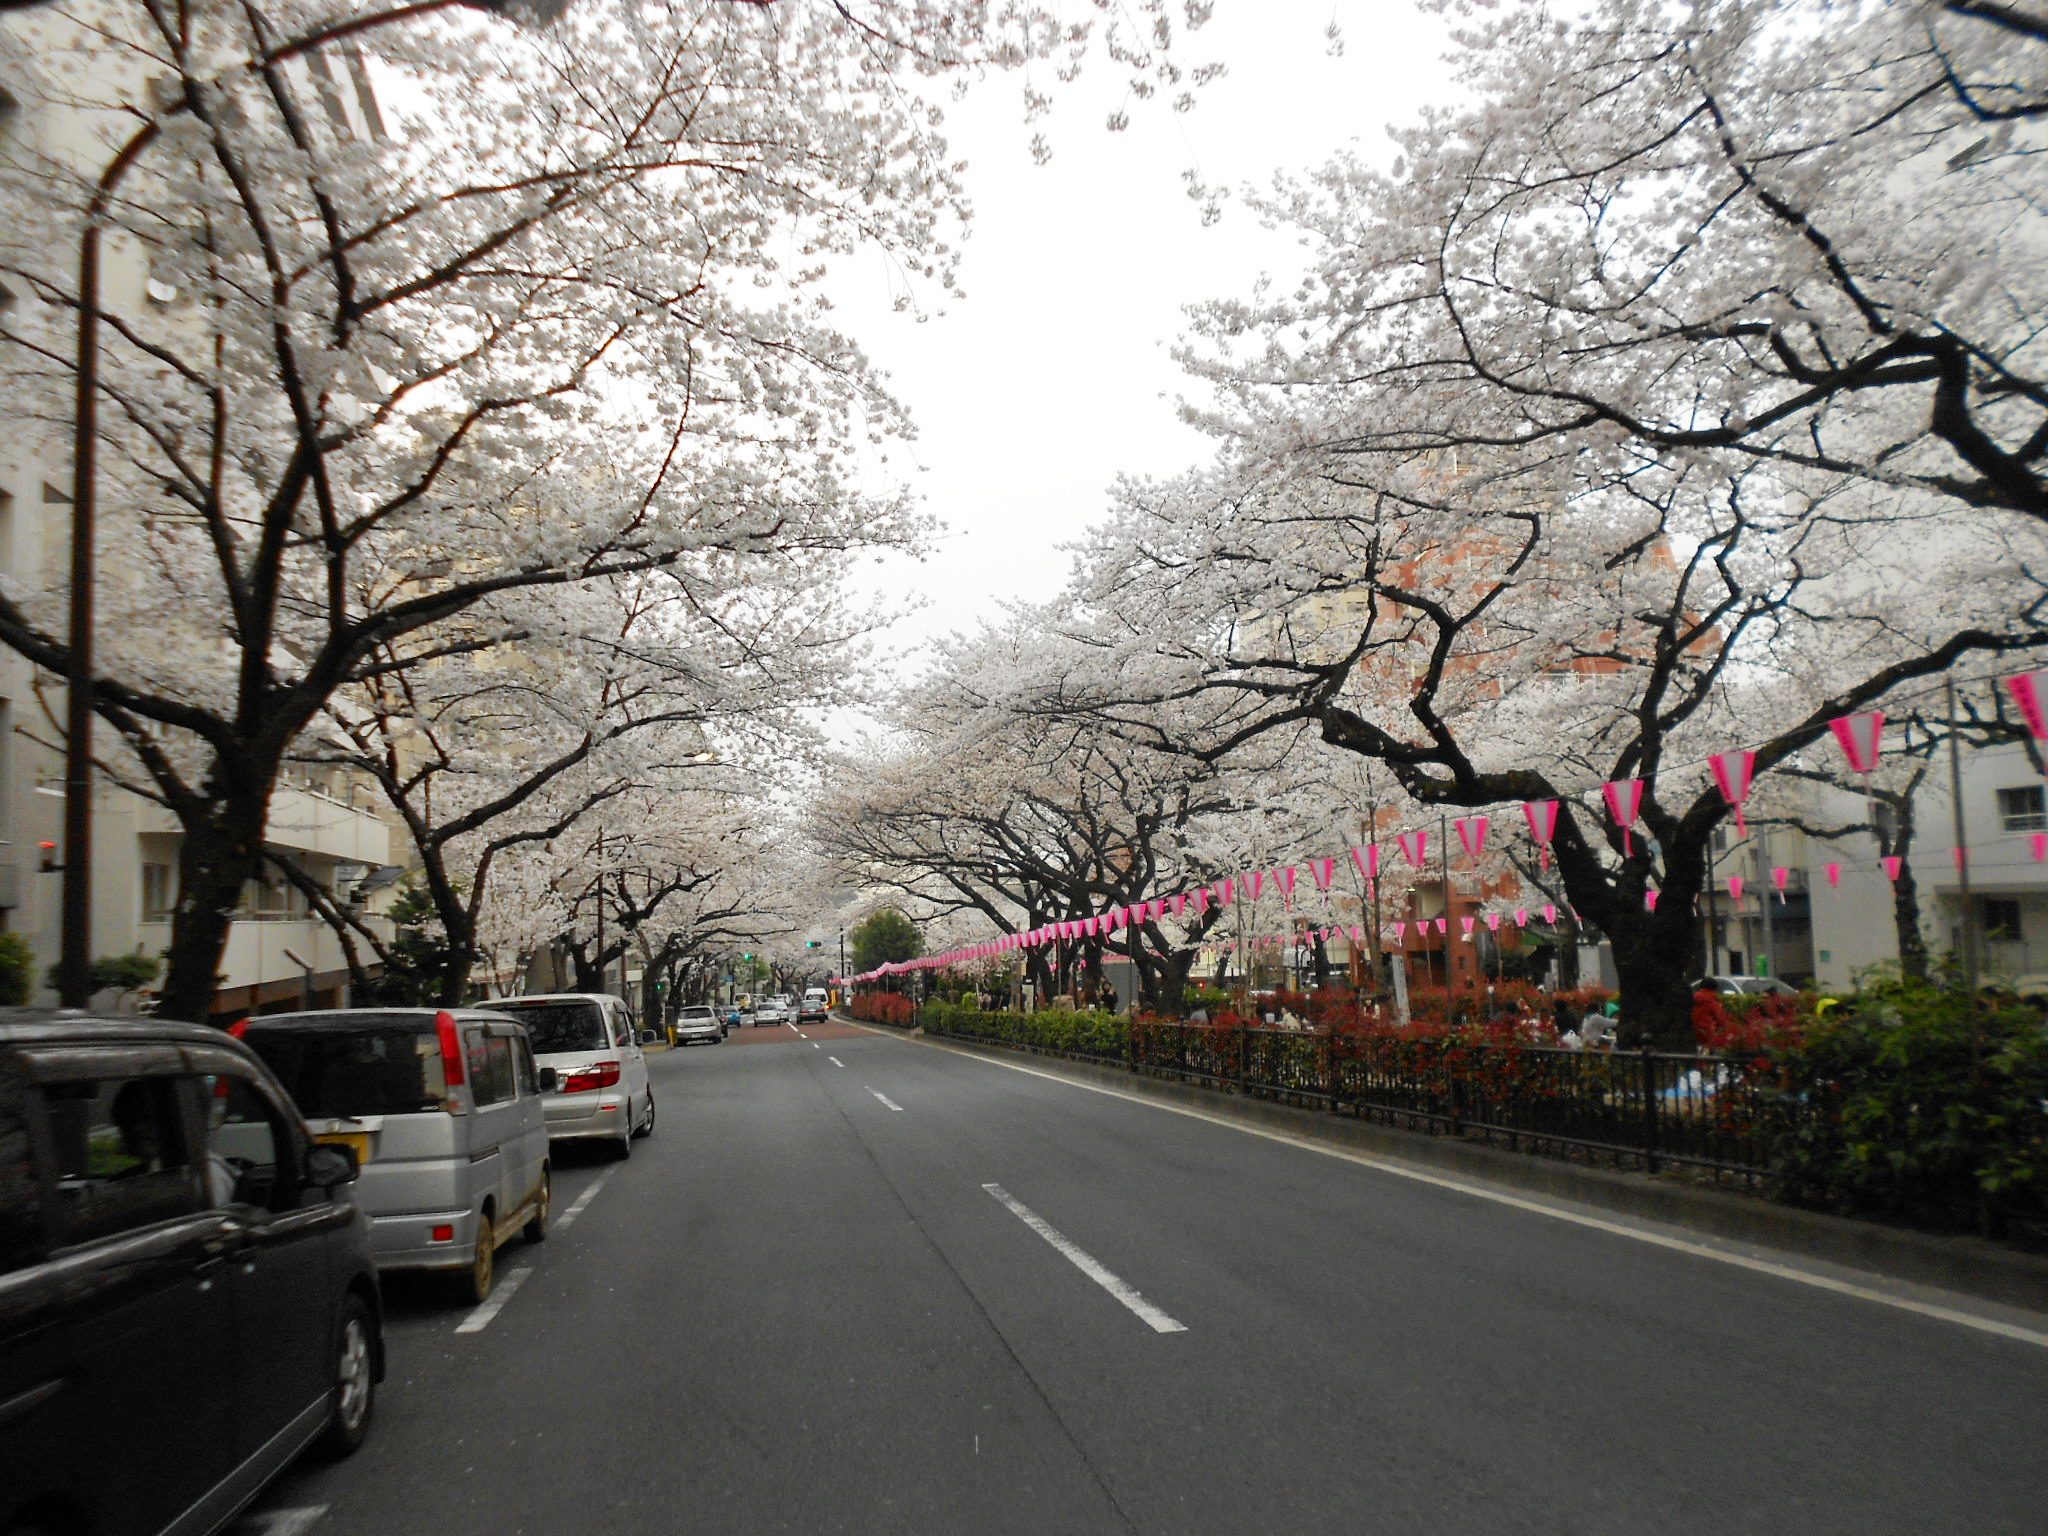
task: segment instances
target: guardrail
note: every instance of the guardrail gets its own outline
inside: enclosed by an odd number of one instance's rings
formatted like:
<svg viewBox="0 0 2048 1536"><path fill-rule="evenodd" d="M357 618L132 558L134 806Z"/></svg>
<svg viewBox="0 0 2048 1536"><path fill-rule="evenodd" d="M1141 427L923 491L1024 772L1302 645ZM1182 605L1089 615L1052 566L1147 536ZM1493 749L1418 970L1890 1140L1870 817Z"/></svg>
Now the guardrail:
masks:
<svg viewBox="0 0 2048 1536"><path fill-rule="evenodd" d="M926 1033L1125 1067L1134 1072L1323 1109L1426 1132L1484 1139L1518 1149L1656 1170L1668 1165L1692 1167L1754 1185L1769 1173L1762 1129L1766 1112L1778 1121L1809 1111L1774 1094L1766 1107L1766 1065L1754 1057L1562 1047L1276 1027L1238 1027L1165 1020L1090 1020L1069 1015L984 1013L952 1008L924 1008L919 1014Z"/></svg>

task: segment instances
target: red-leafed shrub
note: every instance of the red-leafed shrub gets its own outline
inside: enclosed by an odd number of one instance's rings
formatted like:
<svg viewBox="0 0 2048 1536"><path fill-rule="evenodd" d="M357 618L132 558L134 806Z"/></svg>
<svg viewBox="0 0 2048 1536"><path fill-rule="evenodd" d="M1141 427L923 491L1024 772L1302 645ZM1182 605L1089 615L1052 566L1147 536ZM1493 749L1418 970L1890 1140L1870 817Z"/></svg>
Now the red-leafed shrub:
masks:
<svg viewBox="0 0 2048 1536"><path fill-rule="evenodd" d="M892 992L863 992L855 995L850 1009L856 1019L898 1027L908 1027L913 1021L915 1005L912 999L904 994Z"/></svg>

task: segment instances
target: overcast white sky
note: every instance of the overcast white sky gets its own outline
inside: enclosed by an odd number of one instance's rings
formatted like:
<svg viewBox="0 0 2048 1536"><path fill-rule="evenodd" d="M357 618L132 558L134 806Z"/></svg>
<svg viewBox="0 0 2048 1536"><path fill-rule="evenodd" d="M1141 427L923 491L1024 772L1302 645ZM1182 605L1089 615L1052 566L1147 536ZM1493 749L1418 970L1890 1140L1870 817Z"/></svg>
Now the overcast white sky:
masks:
<svg viewBox="0 0 2048 1536"><path fill-rule="evenodd" d="M1206 440L1176 419L1173 401L1182 381L1169 353L1190 302L1245 293L1261 270L1289 271L1295 247L1237 206L1207 229L1181 178L1190 167L1212 185L1265 184L1276 169L1309 169L1350 141L1375 158L1389 157L1385 127L1411 119L1447 88L1442 25L1406 0L1219 0L1214 21L1182 44L1189 65L1220 59L1229 69L1185 115L1145 102L1122 134L1103 127L1124 94L1113 70L1101 64L1063 95L1045 131L1056 151L1049 165L1034 165L1014 79L994 79L949 112L946 134L955 157L966 159L975 220L965 253L962 302L923 292L928 319L890 312L903 280L877 261L834 285L840 323L860 340L914 414L921 434L909 448L912 485L949 528L928 561L886 560L866 574L875 591L926 599L924 611L896 626L887 644L907 655L930 636L972 627L1001 597L1050 598L1068 575L1069 556L1058 548L1099 516L1116 473L1170 474L1206 455ZM1323 31L1335 19L1344 50L1333 58Z"/></svg>

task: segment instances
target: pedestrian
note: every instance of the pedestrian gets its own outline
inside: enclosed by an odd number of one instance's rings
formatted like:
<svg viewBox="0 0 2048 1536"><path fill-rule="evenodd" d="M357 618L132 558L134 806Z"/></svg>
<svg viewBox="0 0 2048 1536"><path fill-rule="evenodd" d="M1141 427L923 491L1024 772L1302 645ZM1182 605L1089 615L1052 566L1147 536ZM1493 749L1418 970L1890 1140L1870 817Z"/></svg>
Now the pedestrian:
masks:
<svg viewBox="0 0 2048 1536"><path fill-rule="evenodd" d="M1102 1005L1104 1010L1112 1014L1117 1013L1118 1003L1118 996L1113 986L1105 985L1102 996Z"/></svg>

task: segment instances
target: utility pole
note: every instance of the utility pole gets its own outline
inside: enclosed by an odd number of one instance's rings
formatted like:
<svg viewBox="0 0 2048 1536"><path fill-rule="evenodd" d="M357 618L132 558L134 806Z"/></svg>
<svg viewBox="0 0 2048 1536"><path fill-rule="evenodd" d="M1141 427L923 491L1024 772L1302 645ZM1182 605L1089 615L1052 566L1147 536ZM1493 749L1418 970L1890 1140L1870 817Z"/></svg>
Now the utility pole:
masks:
<svg viewBox="0 0 2048 1536"><path fill-rule="evenodd" d="M1951 675L1944 678L1946 704L1949 726L1948 750L1951 782L1954 852L1962 911L1962 942L1965 985L1974 1010L1979 983L1978 925L1967 856L1968 846L1957 727L1957 704L1953 679ZM1976 1036L1973 1022L1973 1060L1976 1053Z"/></svg>
<svg viewBox="0 0 2048 1536"><path fill-rule="evenodd" d="M1440 866L1442 875L1444 932L1440 934L1444 974L1444 986L1447 998L1452 990L1451 940L1452 898L1452 885L1448 862L1448 817L1440 815Z"/></svg>

